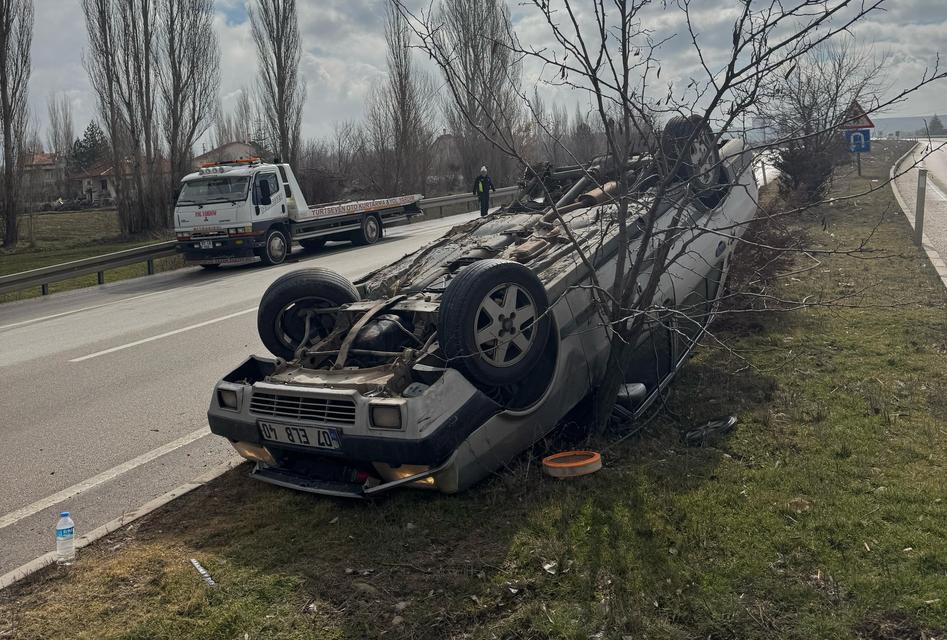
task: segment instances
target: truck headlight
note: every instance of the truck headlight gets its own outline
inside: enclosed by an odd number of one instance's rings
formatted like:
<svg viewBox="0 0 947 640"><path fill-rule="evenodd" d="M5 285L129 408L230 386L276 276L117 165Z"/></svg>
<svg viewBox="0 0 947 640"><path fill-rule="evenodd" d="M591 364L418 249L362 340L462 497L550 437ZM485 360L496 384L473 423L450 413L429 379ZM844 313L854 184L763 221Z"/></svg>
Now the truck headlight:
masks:
<svg viewBox="0 0 947 640"><path fill-rule="evenodd" d="M217 391L218 401L221 407L229 410L238 411L238 395L236 391L232 389L220 388Z"/></svg>
<svg viewBox="0 0 947 640"><path fill-rule="evenodd" d="M371 404L371 422L373 427L385 429L401 429L402 425L401 406L396 404L379 404Z"/></svg>

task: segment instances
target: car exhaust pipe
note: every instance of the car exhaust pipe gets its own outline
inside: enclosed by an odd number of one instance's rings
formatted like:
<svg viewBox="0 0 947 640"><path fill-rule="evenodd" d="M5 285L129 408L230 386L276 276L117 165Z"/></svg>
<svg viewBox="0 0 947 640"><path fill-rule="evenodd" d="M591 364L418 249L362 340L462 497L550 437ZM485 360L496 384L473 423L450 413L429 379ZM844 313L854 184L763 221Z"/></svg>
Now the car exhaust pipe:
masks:
<svg viewBox="0 0 947 640"><path fill-rule="evenodd" d="M582 194L577 201L584 207L590 207L614 199L614 194L616 194L618 189L618 181L609 181L602 186Z"/></svg>

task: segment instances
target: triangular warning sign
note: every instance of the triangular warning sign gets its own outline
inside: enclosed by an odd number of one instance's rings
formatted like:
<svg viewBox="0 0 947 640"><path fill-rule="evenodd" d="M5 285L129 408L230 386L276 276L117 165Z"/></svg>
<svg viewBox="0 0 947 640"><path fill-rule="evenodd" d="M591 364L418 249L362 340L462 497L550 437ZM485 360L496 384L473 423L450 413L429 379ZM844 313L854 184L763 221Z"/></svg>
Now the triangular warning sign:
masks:
<svg viewBox="0 0 947 640"><path fill-rule="evenodd" d="M857 101L853 101L846 111L840 128L843 129L859 129L874 128L875 126L869 116Z"/></svg>

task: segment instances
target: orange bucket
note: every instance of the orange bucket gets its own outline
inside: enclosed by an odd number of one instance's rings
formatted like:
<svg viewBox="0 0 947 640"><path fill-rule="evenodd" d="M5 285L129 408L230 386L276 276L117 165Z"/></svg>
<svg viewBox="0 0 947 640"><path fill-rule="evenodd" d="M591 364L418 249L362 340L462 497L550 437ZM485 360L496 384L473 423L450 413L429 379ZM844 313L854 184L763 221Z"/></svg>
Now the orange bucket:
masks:
<svg viewBox="0 0 947 640"><path fill-rule="evenodd" d="M594 473L602 468L602 459L599 453L592 451L578 450L580 451L567 451L554 454L542 459L543 470L550 476L561 478L575 477Z"/></svg>

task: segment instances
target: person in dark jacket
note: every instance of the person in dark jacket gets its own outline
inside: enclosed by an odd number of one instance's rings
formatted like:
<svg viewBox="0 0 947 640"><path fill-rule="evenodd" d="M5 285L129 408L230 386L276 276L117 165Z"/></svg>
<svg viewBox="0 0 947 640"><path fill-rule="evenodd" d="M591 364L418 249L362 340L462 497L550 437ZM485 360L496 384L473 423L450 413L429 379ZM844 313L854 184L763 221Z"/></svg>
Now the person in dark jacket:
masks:
<svg viewBox="0 0 947 640"><path fill-rule="evenodd" d="M475 179L473 187L473 194L479 198L481 211L481 217L487 216L490 204L490 190L495 191L495 188L485 166L480 169L480 175Z"/></svg>

